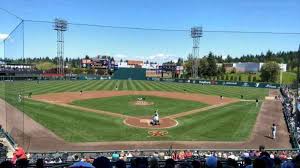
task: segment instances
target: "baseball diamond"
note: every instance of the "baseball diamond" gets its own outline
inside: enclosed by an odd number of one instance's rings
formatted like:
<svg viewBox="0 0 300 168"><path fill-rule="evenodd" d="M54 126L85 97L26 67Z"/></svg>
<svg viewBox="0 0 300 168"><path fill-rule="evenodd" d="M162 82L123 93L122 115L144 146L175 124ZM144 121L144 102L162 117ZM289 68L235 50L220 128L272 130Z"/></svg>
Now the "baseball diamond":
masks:
<svg viewBox="0 0 300 168"><path fill-rule="evenodd" d="M275 99L269 99L279 93L275 90L260 88L249 88L233 86L204 85L188 83L180 83L138 80L82 80L68 81L42 81L38 82L30 81L11 81L1 82L1 108L6 108L7 113L1 112L1 122L11 134L17 142L26 144L29 151L41 151L62 149L69 150L121 149L148 148L152 145L165 148L171 144L179 148L199 147L204 146L208 148L249 148L256 147L261 144L267 144L271 147L290 147L286 127L278 127L278 138L276 142L265 136L269 130L265 124L269 121L284 124L284 120L279 106ZM160 125L153 125L149 124L152 115L157 110L160 117ZM150 104L144 106L136 105L134 102L142 98ZM21 101L16 101L19 95L23 96ZM24 126L15 123L24 122ZM259 100L257 107L255 100ZM20 133L24 129L25 135ZM23 88L21 93L18 91Z"/></svg>

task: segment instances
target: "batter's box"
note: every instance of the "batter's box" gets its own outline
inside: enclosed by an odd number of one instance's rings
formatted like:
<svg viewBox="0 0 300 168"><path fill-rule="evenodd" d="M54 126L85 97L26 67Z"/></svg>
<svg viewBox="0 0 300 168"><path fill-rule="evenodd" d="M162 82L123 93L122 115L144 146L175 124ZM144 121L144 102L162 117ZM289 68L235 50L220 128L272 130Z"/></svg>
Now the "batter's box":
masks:
<svg viewBox="0 0 300 168"><path fill-rule="evenodd" d="M150 120L148 119L140 119L140 123L150 124Z"/></svg>

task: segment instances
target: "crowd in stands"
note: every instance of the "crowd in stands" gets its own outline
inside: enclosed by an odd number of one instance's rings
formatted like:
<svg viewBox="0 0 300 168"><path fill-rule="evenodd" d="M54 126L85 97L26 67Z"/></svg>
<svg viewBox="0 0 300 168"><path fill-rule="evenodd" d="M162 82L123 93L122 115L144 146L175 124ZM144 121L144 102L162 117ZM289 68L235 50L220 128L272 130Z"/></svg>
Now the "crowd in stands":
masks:
<svg viewBox="0 0 300 168"><path fill-rule="evenodd" d="M156 168L160 167L171 168L217 168L221 167L238 168L267 168L280 167L285 168L290 166L292 168L300 166L300 155L298 155L297 151L268 151L264 149L264 146L260 146L258 150L232 151L192 151L188 150L182 151L173 151L173 150L162 152L129 151L93 153L65 153L37 154L39 153L26 154L22 148L18 147L12 159L8 159L0 164L0 168L12 166L19 167L47 167L51 166L62 167L68 167L74 164L85 165L89 165L96 168Z"/></svg>
<svg viewBox="0 0 300 168"><path fill-rule="evenodd" d="M293 147L298 148L299 148L300 140L300 131L296 123L296 114L297 110L294 108L295 106L296 101L294 99L294 93L287 87L283 87L279 89L282 95L281 101L283 106L283 111L286 123L291 137L290 137Z"/></svg>

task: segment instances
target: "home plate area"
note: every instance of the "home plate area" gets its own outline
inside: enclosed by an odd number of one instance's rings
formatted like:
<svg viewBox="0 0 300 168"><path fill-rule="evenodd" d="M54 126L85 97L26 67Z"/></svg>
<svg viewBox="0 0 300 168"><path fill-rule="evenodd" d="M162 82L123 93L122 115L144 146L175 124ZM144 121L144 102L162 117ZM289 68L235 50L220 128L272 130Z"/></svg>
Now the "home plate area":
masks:
<svg viewBox="0 0 300 168"><path fill-rule="evenodd" d="M176 120L169 118L161 118L160 121L160 125L152 125L150 124L151 120L151 117L138 117L140 118L134 117L129 117L124 120L124 124L128 125L129 126L140 128L157 129L162 129L174 127L178 125L178 122Z"/></svg>

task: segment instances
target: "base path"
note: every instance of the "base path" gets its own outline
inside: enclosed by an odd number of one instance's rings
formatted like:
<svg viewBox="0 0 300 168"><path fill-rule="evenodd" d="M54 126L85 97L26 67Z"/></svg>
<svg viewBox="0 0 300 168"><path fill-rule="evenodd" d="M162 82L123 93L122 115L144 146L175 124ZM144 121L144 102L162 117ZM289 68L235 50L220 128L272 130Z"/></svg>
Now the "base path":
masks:
<svg viewBox="0 0 300 168"><path fill-rule="evenodd" d="M260 113L259 113L251 135L248 140L240 142L201 141L123 141L101 142L73 143L67 142L57 136L49 130L33 120L29 117L14 107L6 103L0 99L0 124L11 133L15 139L19 144L23 145L26 150L31 151L39 151L43 152L48 151L78 151L85 150L89 151L106 150L152 149L165 148L169 148L171 144L175 150L176 148L185 149L189 148L214 149L257 149L259 145L264 145L268 148L290 148L291 146L289 142L289 134L283 116L281 104L275 100L265 100L262 105ZM276 122L279 126L277 127L278 131L277 140L270 139L271 129L272 122ZM24 118L24 125L20 124L22 115Z"/></svg>
<svg viewBox="0 0 300 168"><path fill-rule="evenodd" d="M116 96L131 95L142 95L153 96L169 98L177 99L194 101L201 102L206 104L213 105L223 103L228 103L235 102L239 99L229 98L223 98L223 100L222 100L217 96L189 93L172 92L150 91L87 91L82 93L82 95L78 92L68 92L52 93L32 96L33 99L40 101L50 102L57 103L62 103L66 104L76 100L83 100L97 98L103 98Z"/></svg>

